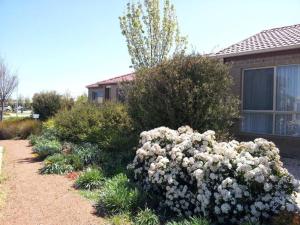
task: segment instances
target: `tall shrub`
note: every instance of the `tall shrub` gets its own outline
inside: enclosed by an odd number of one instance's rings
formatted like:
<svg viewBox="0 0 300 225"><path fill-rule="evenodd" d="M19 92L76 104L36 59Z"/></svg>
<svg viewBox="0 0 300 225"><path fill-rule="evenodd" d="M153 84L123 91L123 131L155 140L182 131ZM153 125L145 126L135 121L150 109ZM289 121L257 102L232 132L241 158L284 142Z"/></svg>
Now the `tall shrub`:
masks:
<svg viewBox="0 0 300 225"><path fill-rule="evenodd" d="M128 92L129 113L140 131L160 126L167 126L174 129L183 125L189 125L195 129L202 131L209 129L214 129L219 134L226 134L238 114L238 100L232 93L231 89L232 85L232 80L229 74L228 67L216 59L195 55L178 56L155 67L148 69L140 70L137 74L136 79Z"/></svg>
<svg viewBox="0 0 300 225"><path fill-rule="evenodd" d="M32 101L32 105L34 113L39 114L41 120L45 120L53 116L58 112L61 107L61 96L57 93L55 91L51 91L49 92L42 92L34 94Z"/></svg>

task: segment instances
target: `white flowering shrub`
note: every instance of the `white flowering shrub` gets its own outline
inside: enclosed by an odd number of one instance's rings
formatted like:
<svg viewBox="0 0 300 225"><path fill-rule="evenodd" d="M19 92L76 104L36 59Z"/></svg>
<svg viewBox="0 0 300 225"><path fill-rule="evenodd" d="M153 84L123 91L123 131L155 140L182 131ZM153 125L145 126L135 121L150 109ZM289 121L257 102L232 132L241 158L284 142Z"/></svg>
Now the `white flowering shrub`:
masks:
<svg viewBox="0 0 300 225"><path fill-rule="evenodd" d="M250 142L242 142L232 141L228 143L215 141L215 131L209 131L202 133L195 132L190 127L186 126L175 130L164 127L142 132L140 136L140 144L133 162L129 167L134 170L135 178L141 185L143 189L154 192L164 200L160 203L179 215L192 216L205 216L217 219L221 222L228 222L232 223L244 221L251 221L255 222L280 212L281 210L298 211L295 201L295 193L299 187L299 182L284 168L280 160L279 151L273 143L260 138Z"/></svg>

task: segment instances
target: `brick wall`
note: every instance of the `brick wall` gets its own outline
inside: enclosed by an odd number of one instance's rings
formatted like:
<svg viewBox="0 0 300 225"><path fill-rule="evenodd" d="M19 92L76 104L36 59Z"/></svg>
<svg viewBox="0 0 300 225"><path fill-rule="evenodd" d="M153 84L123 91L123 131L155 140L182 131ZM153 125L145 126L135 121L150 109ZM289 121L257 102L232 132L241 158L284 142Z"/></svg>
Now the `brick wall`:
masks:
<svg viewBox="0 0 300 225"><path fill-rule="evenodd" d="M278 52L257 54L253 55L224 58L224 62L231 66L231 72L234 81L234 85L233 92L241 98L242 86L242 73L243 69L251 68L264 67L295 64L300 64L300 49L295 50L283 51ZM241 140L252 140L257 137L262 137L272 141L279 146L282 155L292 157L296 157L300 159L300 138L292 137L285 137L273 135L258 135L241 133L239 129L239 124L237 124L236 129L236 136Z"/></svg>

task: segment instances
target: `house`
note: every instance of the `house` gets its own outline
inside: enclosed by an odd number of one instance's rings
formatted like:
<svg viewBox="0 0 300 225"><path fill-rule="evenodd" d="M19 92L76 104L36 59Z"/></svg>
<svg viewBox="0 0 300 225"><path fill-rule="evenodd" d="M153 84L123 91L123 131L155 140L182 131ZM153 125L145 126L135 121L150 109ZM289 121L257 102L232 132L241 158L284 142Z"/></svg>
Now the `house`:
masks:
<svg viewBox="0 0 300 225"><path fill-rule="evenodd" d="M237 133L238 137L245 140L249 140L258 137L266 138L275 142L280 147L282 155L295 156L300 157L300 56L300 24L295 25L265 30L218 52L216 56L221 58L225 63L230 64L234 83L234 93L239 96L241 103L241 119Z"/></svg>
<svg viewBox="0 0 300 225"><path fill-rule="evenodd" d="M102 103L105 101L111 101L115 102L122 101L122 97L120 94L120 84L123 82L129 82L133 80L134 78L134 73L130 73L124 75L105 80L92 84L86 86L88 89L88 97L89 101L96 103Z"/></svg>
<svg viewBox="0 0 300 225"><path fill-rule="evenodd" d="M262 137L272 141L281 148L281 154L300 158L300 54L300 24L297 25L275 28L263 31L218 52L214 57L218 57L225 63L230 65L231 72L234 82L233 92L241 99L241 119L236 128L236 136L242 140L252 140L258 137ZM101 103L106 100L119 101L119 86L120 82L124 81L128 82L134 80L134 74L132 73L102 81L86 86L89 90L89 97L90 101Z"/></svg>

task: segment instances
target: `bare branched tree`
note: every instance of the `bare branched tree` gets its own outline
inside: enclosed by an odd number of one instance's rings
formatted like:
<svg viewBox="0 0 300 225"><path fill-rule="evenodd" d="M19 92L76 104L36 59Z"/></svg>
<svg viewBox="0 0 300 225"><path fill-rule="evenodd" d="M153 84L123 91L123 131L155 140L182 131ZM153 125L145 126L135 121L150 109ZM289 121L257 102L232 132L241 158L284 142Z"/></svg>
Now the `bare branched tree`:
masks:
<svg viewBox="0 0 300 225"><path fill-rule="evenodd" d="M16 88L18 84L18 78L16 74L16 73L10 71L8 67L5 63L3 59L0 58L0 106L1 104L0 121L2 121L3 120L4 108L5 103L9 98L12 94L13 92Z"/></svg>

